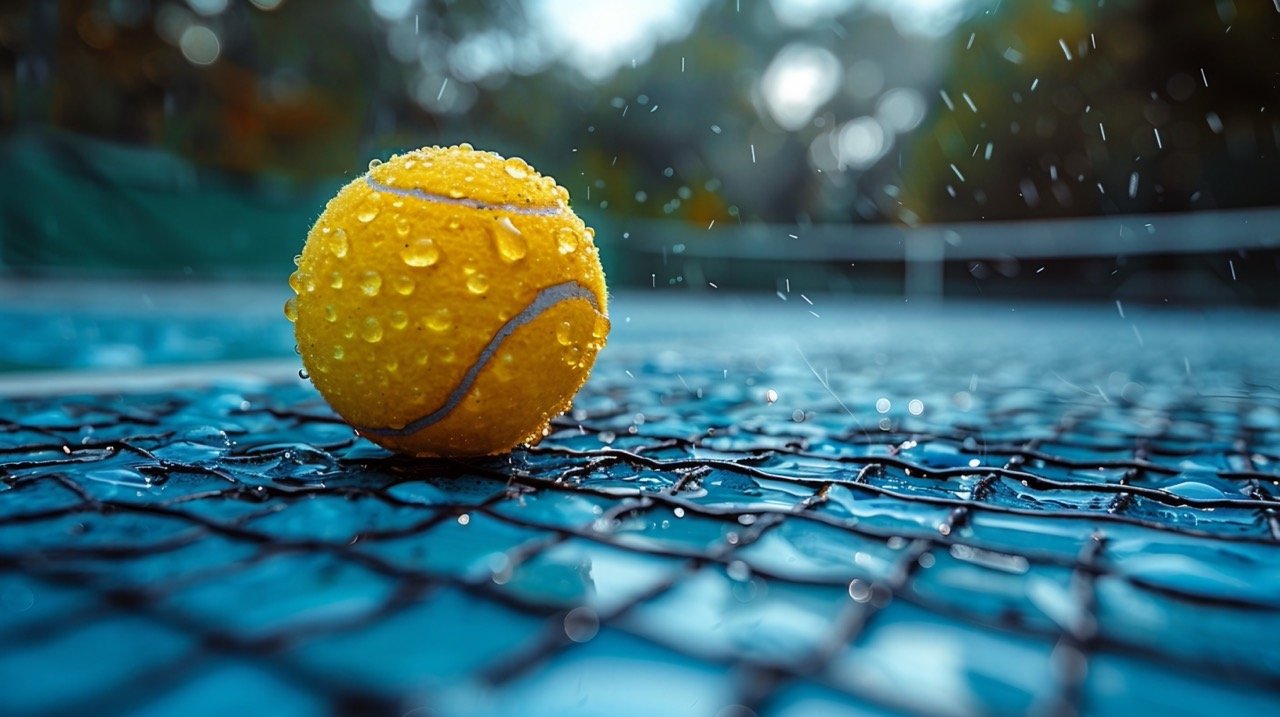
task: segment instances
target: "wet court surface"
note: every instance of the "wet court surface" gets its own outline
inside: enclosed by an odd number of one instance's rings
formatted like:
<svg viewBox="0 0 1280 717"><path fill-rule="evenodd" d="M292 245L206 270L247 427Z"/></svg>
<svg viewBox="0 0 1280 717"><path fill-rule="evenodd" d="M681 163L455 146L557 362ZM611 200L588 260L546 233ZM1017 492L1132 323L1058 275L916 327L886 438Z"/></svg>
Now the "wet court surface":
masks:
<svg viewBox="0 0 1280 717"><path fill-rule="evenodd" d="M0 674L4 714L387 714L814 715L1018 713L1183 714L1276 711L1280 700L1280 367L1280 323L1271 315L1112 306L1058 308L988 303L939 308L791 295L785 300L621 294L611 306L614 334L574 408L539 446L492 460L424 461L394 457L355 436L296 373L287 325L274 309L225 320L195 307L178 320L147 306L114 317L90 306L41 323L30 308L0 312L0 323L26 328L9 362L31 368L136 367L127 347L182 369L107 378L76 373L5 379L0 404ZM86 330L115 355L77 355Z"/></svg>

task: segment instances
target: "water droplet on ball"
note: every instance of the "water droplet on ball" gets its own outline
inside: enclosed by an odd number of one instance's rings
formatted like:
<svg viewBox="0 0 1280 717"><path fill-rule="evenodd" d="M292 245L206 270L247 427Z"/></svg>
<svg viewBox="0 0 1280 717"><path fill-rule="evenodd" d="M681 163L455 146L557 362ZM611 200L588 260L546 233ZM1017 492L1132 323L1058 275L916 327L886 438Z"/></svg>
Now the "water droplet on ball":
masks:
<svg viewBox="0 0 1280 717"><path fill-rule="evenodd" d="M393 289L399 294L406 296L412 294L415 288L415 282L409 275L399 274L394 277L392 281Z"/></svg>
<svg viewBox="0 0 1280 717"><path fill-rule="evenodd" d="M379 212L378 207L369 206L363 208L357 213L356 218L363 223L368 223L374 220L377 216Z"/></svg>
<svg viewBox="0 0 1280 717"><path fill-rule="evenodd" d="M368 296L374 296L379 293L382 283L381 275L377 271L369 270L364 273L361 277L360 284L361 291Z"/></svg>
<svg viewBox="0 0 1280 717"><path fill-rule="evenodd" d="M452 327L452 317L449 309L443 307L438 309L427 317L426 322L427 327L432 330L438 332L443 332Z"/></svg>
<svg viewBox="0 0 1280 717"><path fill-rule="evenodd" d="M383 334L383 330L379 321L373 317L367 317L364 321L362 326L361 335L364 340L370 343L376 343L382 340Z"/></svg>
<svg viewBox="0 0 1280 717"><path fill-rule="evenodd" d="M527 242L518 229L514 226L509 218L504 216L497 220L500 228L495 234L495 239L500 256L508 262L514 262L523 259L529 250Z"/></svg>
<svg viewBox="0 0 1280 717"><path fill-rule="evenodd" d="M402 216L397 218L395 228L397 235L402 237L407 236L410 230L410 224L407 218Z"/></svg>
<svg viewBox="0 0 1280 717"><path fill-rule="evenodd" d="M402 310L395 310L390 315L390 323L393 328L398 330L402 330L408 325L408 316L406 312Z"/></svg>
<svg viewBox="0 0 1280 717"><path fill-rule="evenodd" d="M511 177L518 180L524 179L528 177L528 165L522 160L518 158L511 158L506 160L504 168L506 173Z"/></svg>
<svg viewBox="0 0 1280 717"><path fill-rule="evenodd" d="M381 159L377 158L371 158L368 163L368 169L373 170L379 166L383 163Z"/></svg>
<svg viewBox="0 0 1280 717"><path fill-rule="evenodd" d="M349 241L345 230L339 228L334 232L333 237L329 245L329 249L334 256L338 258L344 258L347 254L349 250Z"/></svg>
<svg viewBox="0 0 1280 717"><path fill-rule="evenodd" d="M337 311L335 306L331 304L325 306L325 317L327 321L331 323L336 321L338 317Z"/></svg>
<svg viewBox="0 0 1280 717"><path fill-rule="evenodd" d="M484 274L477 273L468 278L466 284L467 288L472 294L479 295L484 294L490 287L489 281Z"/></svg>
<svg viewBox="0 0 1280 717"><path fill-rule="evenodd" d="M341 289L344 283L343 275L338 270L331 273L330 287L334 289Z"/></svg>
<svg viewBox="0 0 1280 717"><path fill-rule="evenodd" d="M495 374L500 381L510 381L516 375L514 358L510 352L503 352L494 365Z"/></svg>
<svg viewBox="0 0 1280 717"><path fill-rule="evenodd" d="M291 297L284 303L284 314L290 322L296 322L297 318L297 312L296 297Z"/></svg>
<svg viewBox="0 0 1280 717"><path fill-rule="evenodd" d="M421 238L412 242L401 251L400 255L405 264L415 267L427 267L436 264L440 257L440 249L431 238Z"/></svg>
<svg viewBox="0 0 1280 717"><path fill-rule="evenodd" d="M571 229L567 228L562 228L557 235L559 252L563 255L571 254L578 248L579 240L577 233Z"/></svg>
<svg viewBox="0 0 1280 717"><path fill-rule="evenodd" d="M334 345L332 354L334 359L340 361L344 359L345 355L345 351L343 346L339 344Z"/></svg>
<svg viewBox="0 0 1280 717"><path fill-rule="evenodd" d="M563 346L568 346L572 341L572 326L569 321L564 321L557 327L556 334L556 338L558 343Z"/></svg>

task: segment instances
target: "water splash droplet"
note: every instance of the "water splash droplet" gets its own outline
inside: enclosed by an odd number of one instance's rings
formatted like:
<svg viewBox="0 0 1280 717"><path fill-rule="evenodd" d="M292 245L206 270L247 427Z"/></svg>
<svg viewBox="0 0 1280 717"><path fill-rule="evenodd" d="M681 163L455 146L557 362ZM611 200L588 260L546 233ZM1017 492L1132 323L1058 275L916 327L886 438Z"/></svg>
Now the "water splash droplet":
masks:
<svg viewBox="0 0 1280 717"><path fill-rule="evenodd" d="M383 336L383 330L379 321L374 317L366 317L363 323L361 331L361 337L367 342L372 343L376 343L382 340Z"/></svg>
<svg viewBox="0 0 1280 717"><path fill-rule="evenodd" d="M370 270L363 273L360 280L360 288L363 293L369 296L376 296L380 291L382 284L382 277L376 270Z"/></svg>
<svg viewBox="0 0 1280 717"><path fill-rule="evenodd" d="M431 238L421 238L412 242L401 251L400 255L405 264L415 267L427 267L435 265L440 259L441 252L436 243Z"/></svg>

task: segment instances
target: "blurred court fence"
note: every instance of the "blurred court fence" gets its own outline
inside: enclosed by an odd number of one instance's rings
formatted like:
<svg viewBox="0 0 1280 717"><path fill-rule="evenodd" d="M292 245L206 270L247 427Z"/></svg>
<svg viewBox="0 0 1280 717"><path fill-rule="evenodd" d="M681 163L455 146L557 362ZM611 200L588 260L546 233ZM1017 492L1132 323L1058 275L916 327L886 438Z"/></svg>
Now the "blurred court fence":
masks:
<svg viewBox="0 0 1280 717"><path fill-rule="evenodd" d="M1266 2L1167 3L1156 0L1020 3L977 0L662 0L646 3L556 0L379 0L316 4L297 0L51 0L0 7L0 268L20 275L282 277L324 201L372 158L420 145L464 142L525 158L569 187L577 212L594 225L614 286L783 290L789 278L818 290L933 296L1022 294L1064 299L1117 295L1153 300L1277 302L1276 220L1265 208L1280 206L1279 9Z"/></svg>

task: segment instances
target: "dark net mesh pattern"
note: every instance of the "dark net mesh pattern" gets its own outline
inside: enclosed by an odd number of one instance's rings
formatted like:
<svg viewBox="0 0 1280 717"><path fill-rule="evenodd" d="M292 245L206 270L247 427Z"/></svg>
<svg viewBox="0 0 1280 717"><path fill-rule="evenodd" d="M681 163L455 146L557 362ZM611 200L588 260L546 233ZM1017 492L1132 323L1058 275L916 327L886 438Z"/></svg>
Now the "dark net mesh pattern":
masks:
<svg viewBox="0 0 1280 717"><path fill-rule="evenodd" d="M803 340L790 340L749 314L705 332L630 333L616 309L617 335L575 405L540 445L505 457L454 462L393 457L352 434L306 383L211 379L206 386L124 395L111 393L0 399L0 712L7 714L225 714L240 710L277 714L695 714L718 715L1275 712L1280 699L1280 386L1274 325L1201 317L1146 323L1040 312L1000 319L841 322L801 311Z"/></svg>

